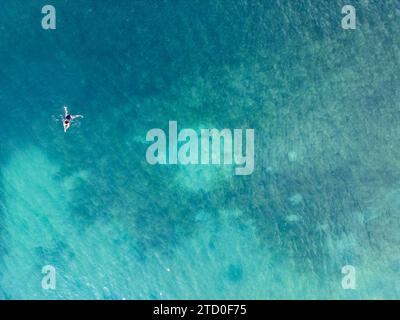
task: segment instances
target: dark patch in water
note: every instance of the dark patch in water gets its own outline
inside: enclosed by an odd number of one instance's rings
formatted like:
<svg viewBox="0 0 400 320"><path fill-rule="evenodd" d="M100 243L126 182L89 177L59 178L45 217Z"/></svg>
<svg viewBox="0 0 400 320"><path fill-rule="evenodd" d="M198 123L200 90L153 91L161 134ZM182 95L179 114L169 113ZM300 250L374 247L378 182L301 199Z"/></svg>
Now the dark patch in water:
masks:
<svg viewBox="0 0 400 320"><path fill-rule="evenodd" d="M228 280L232 282L239 282L243 280L244 274L242 266L237 264L230 264L228 267L227 274Z"/></svg>
<svg viewBox="0 0 400 320"><path fill-rule="evenodd" d="M214 251L216 247L214 242L213 241L209 241L208 245L209 249Z"/></svg>

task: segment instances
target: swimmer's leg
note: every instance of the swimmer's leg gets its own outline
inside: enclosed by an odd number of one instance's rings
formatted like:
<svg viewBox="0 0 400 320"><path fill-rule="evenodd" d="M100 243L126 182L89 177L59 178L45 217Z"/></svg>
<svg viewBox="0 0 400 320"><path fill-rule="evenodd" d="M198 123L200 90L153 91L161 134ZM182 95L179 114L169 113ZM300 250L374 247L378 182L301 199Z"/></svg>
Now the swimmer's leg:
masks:
<svg viewBox="0 0 400 320"><path fill-rule="evenodd" d="M64 130L65 134L70 127L70 123L65 123L64 121Z"/></svg>

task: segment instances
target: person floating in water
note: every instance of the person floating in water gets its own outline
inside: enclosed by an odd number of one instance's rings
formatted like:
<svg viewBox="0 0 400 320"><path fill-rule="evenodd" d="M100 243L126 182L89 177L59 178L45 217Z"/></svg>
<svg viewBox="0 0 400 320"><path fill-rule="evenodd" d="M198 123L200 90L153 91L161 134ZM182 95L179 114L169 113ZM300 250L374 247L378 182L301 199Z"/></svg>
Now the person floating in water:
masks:
<svg viewBox="0 0 400 320"><path fill-rule="evenodd" d="M81 115L70 115L66 106L64 106L65 116L63 123L64 129L65 134L70 127L71 125L71 122L75 119L80 117L83 118L83 116Z"/></svg>

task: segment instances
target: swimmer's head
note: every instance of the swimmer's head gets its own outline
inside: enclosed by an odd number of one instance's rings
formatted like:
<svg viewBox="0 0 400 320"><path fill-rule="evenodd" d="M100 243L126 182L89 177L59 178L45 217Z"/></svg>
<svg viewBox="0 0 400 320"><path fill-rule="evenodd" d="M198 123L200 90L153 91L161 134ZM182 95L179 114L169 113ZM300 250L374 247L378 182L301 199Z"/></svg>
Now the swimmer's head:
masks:
<svg viewBox="0 0 400 320"><path fill-rule="evenodd" d="M71 115L68 115L67 114L66 119L70 120L71 119Z"/></svg>

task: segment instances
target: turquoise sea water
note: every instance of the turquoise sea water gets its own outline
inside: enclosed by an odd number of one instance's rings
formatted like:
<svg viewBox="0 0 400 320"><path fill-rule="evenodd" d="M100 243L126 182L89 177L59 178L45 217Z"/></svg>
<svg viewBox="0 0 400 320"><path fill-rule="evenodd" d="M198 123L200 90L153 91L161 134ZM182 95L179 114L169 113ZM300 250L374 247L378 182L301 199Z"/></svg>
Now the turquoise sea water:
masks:
<svg viewBox="0 0 400 320"><path fill-rule="evenodd" d="M400 54L400 5L398 1L350 0L357 10L357 30L341 29L341 8L350 1L329 0L323 1L207 1L60 0L44 1L1 0L0 15L0 298L5 299L288 299L391 299L400 297ZM177 120L179 128L255 128L255 170L251 176L235 176L227 166L150 166L146 161L146 132L153 128L167 128L169 120ZM57 30L46 31L41 28L41 7L49 3L57 8ZM64 134L59 120L63 105L86 116ZM42 267L49 264L57 268L57 290L42 290ZM343 290L341 268L347 264L356 267L356 290Z"/></svg>

